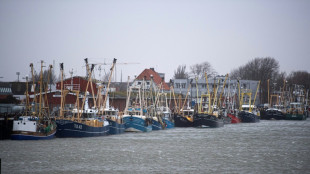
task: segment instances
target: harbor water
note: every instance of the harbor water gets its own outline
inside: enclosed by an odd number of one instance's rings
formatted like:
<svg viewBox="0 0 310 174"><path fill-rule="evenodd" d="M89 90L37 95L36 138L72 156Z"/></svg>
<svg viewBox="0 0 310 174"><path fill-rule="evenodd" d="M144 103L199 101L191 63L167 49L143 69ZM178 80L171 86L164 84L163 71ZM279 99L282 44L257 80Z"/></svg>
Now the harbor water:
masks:
<svg viewBox="0 0 310 174"><path fill-rule="evenodd" d="M167 130L155 131L147 133L126 133L119 135L89 138L56 138L51 140L35 141L20 141L4 140L0 141L0 147L1 169L3 174L28 173L129 173L246 173L310 173L310 118L305 121L267 120L262 120L258 123L250 123L230 124L220 128L178 128Z"/></svg>

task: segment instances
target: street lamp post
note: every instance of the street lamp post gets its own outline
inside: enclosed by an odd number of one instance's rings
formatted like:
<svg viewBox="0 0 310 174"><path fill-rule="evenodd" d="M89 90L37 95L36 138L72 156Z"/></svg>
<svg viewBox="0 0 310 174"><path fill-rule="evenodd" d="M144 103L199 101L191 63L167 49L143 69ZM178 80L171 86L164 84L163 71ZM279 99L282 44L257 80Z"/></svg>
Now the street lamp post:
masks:
<svg viewBox="0 0 310 174"><path fill-rule="evenodd" d="M19 83L19 78L20 72L16 72L16 74L18 77L18 81Z"/></svg>

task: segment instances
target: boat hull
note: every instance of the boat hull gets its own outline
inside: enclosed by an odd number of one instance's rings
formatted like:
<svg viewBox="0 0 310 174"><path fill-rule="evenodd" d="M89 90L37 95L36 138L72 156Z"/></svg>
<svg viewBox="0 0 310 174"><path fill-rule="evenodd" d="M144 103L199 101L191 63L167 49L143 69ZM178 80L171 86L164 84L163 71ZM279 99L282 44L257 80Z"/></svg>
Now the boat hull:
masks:
<svg viewBox="0 0 310 174"><path fill-rule="evenodd" d="M265 119L269 119L267 120L271 119L282 120L286 118L285 114L277 110L267 110L265 114Z"/></svg>
<svg viewBox="0 0 310 174"><path fill-rule="evenodd" d="M239 117L242 123L255 123L260 121L260 120L259 116L256 115L252 113L248 112L245 112L243 111L239 113Z"/></svg>
<svg viewBox="0 0 310 174"><path fill-rule="evenodd" d="M65 120L59 119L60 120L56 120L57 126L57 131L56 136L61 138L70 137L90 137L101 136L105 136L109 135L110 126L109 125L100 127L95 127L91 126L81 123L69 120Z"/></svg>
<svg viewBox="0 0 310 174"><path fill-rule="evenodd" d="M16 131L16 132L14 131L11 135L11 139L14 140L48 140L54 138L54 137L56 133L56 129L55 129L48 134L36 132L30 132Z"/></svg>
<svg viewBox="0 0 310 174"><path fill-rule="evenodd" d="M222 116L221 118L223 119L225 125L226 124L231 124L232 120L231 122L232 119L230 117L226 116Z"/></svg>
<svg viewBox="0 0 310 174"><path fill-rule="evenodd" d="M178 115L177 114L174 118L175 127L193 127L193 122L190 121L185 117Z"/></svg>
<svg viewBox="0 0 310 174"><path fill-rule="evenodd" d="M125 124L121 123L117 123L117 122L112 120L108 120L109 122L110 127L109 132L109 134L114 134L112 135L124 133L125 129Z"/></svg>
<svg viewBox="0 0 310 174"><path fill-rule="evenodd" d="M286 114L285 117L286 120L306 120L307 116L306 118L306 115L302 114Z"/></svg>
<svg viewBox="0 0 310 174"><path fill-rule="evenodd" d="M231 122L232 124L239 123L241 122L239 118L232 114L227 114L227 116L231 118Z"/></svg>
<svg viewBox="0 0 310 174"><path fill-rule="evenodd" d="M153 119L152 122L152 130L162 130L163 129L162 126L159 121L157 121Z"/></svg>
<svg viewBox="0 0 310 174"><path fill-rule="evenodd" d="M175 127L175 126L174 122L171 121L167 119L163 119L163 121L164 121L166 125L166 129L170 129Z"/></svg>
<svg viewBox="0 0 310 174"><path fill-rule="evenodd" d="M216 128L223 127L224 125L224 120L216 117L216 116L205 114L195 114L194 117L194 127L198 127L205 126L212 128Z"/></svg>
<svg viewBox="0 0 310 174"><path fill-rule="evenodd" d="M133 116L124 116L123 119L125 126L125 132L148 132L152 131L152 127L151 120Z"/></svg>

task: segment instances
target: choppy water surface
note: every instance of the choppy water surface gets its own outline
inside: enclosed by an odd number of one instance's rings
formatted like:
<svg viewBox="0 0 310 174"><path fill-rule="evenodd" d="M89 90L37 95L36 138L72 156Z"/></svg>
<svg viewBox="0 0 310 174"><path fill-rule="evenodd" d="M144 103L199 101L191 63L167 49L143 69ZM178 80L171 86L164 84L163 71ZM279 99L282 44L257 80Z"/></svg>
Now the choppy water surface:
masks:
<svg viewBox="0 0 310 174"><path fill-rule="evenodd" d="M0 141L0 157L2 161L2 173L116 173L310 173L310 119L304 121L278 121L274 120L257 123L246 123L226 125L222 128L176 128L171 130L155 131L148 133L127 133L120 135L90 138L56 138L52 140L40 141L14 141L8 140Z"/></svg>

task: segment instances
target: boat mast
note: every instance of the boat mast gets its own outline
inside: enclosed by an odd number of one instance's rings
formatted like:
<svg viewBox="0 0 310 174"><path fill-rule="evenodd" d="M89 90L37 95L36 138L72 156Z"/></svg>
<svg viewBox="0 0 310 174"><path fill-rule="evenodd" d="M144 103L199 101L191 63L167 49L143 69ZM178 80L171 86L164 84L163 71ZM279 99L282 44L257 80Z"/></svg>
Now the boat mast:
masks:
<svg viewBox="0 0 310 174"><path fill-rule="evenodd" d="M207 93L206 97L208 98L205 98L209 100L208 103L208 114L211 114L211 96L209 88L208 79L207 74L205 71L205 76L207 89ZM201 112L201 107L200 110Z"/></svg>
<svg viewBox="0 0 310 174"><path fill-rule="evenodd" d="M238 91L239 93L238 93L239 107L239 111L243 110L242 109L242 102L240 97L240 92L241 94L240 89L240 83L239 79L237 79L238 83Z"/></svg>
<svg viewBox="0 0 310 174"><path fill-rule="evenodd" d="M108 93L112 77L113 70L115 66L117 59L114 58L112 66L110 70L110 74L107 88L106 89L105 97L103 105L103 108L102 113L104 109L105 108L108 96Z"/></svg>
<svg viewBox="0 0 310 174"><path fill-rule="evenodd" d="M86 64L86 69L90 77L89 78L91 81L91 74L93 73L89 72L89 68L88 59L86 59L88 58L84 59ZM91 84L92 95L93 99L93 103L96 108L97 104L96 106L96 100L94 94L93 84ZM92 64L91 70L92 72L94 68L94 64Z"/></svg>
<svg viewBox="0 0 310 174"><path fill-rule="evenodd" d="M79 120L83 112L85 102L86 98L89 85L89 84L91 80L91 78L92 72L94 68L94 64L92 64L91 70L86 72L88 72L88 81L86 87L84 96L82 104L82 112L79 111L78 116L78 120ZM87 59L88 58L84 59L87 66L88 68L88 61Z"/></svg>
<svg viewBox="0 0 310 174"><path fill-rule="evenodd" d="M176 100L173 86L171 86L170 89L172 92L174 99L174 107L177 111L178 109L178 108ZM179 111L178 112L179 114Z"/></svg>
<svg viewBox="0 0 310 174"><path fill-rule="evenodd" d="M64 101L63 97L64 99L63 95L64 97L63 86L63 71L64 67L63 69L63 63L60 63L60 67L61 77L61 98L60 113L60 118L63 119L64 117L64 112L63 114L64 110L63 112L64 108L64 103L63 99Z"/></svg>
<svg viewBox="0 0 310 174"><path fill-rule="evenodd" d="M222 103L221 100L222 102L222 97L224 90L225 84L226 86L226 81L228 77L228 74L226 74L226 75L223 86L222 90L220 94L218 107L220 108Z"/></svg>
<svg viewBox="0 0 310 174"><path fill-rule="evenodd" d="M30 64L31 69L32 79L33 82L32 87L34 92L33 93L33 101L31 102L35 102L34 103L35 110L34 115L38 114L37 113L37 100L35 88L35 81L34 72L33 63Z"/></svg>
<svg viewBox="0 0 310 174"><path fill-rule="evenodd" d="M182 106L182 111L183 109L185 104L188 96L189 90L191 88L191 84L190 84L187 90L186 96Z"/></svg>
<svg viewBox="0 0 310 174"><path fill-rule="evenodd" d="M43 62L44 64L43 60L41 60L41 64L40 79L40 88L39 103L39 118L42 119L42 92L43 78Z"/></svg>
<svg viewBox="0 0 310 174"><path fill-rule="evenodd" d="M281 96L281 101L283 108L284 106L284 101L285 103L284 99L284 95L285 89L286 81L284 78L283 83L283 88Z"/></svg>
<svg viewBox="0 0 310 174"><path fill-rule="evenodd" d="M211 113L213 113L213 109L215 105L216 107L218 103L216 102L218 102L217 95L219 84L220 83L220 79L218 79L218 84L216 88L214 93L214 97L213 104L211 108Z"/></svg>
<svg viewBox="0 0 310 174"><path fill-rule="evenodd" d="M256 98L258 90L260 85L260 81L259 80L257 87L256 93L254 98L253 105L255 105ZM251 104L250 107L249 112L252 112L252 110L254 106L252 108Z"/></svg>
<svg viewBox="0 0 310 174"><path fill-rule="evenodd" d="M47 109L48 117L50 115L49 106L47 95L48 89L48 85L50 81L51 71L53 67L52 65L49 65L48 75L46 84L45 89L45 100L46 104L45 108Z"/></svg>
<svg viewBox="0 0 310 174"><path fill-rule="evenodd" d="M30 110L30 106L31 108L29 100L28 85L28 74L26 77L26 114L27 116Z"/></svg>

